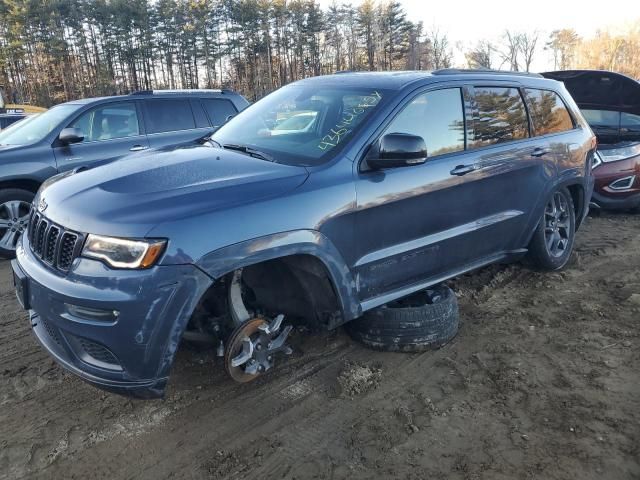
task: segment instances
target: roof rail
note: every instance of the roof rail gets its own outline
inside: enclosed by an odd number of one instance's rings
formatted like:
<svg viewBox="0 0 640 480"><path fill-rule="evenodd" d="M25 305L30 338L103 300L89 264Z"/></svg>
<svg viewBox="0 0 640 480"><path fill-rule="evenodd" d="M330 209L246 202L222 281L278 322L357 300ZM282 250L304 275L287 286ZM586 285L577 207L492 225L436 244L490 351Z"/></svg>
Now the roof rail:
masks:
<svg viewBox="0 0 640 480"><path fill-rule="evenodd" d="M131 95L144 95L167 94L191 94L214 93L231 93L231 91L226 89L167 89L165 90L141 90L132 92Z"/></svg>
<svg viewBox="0 0 640 480"><path fill-rule="evenodd" d="M518 72L501 70L497 70L485 68L469 69L465 69L447 68L433 71L432 74L435 75L465 74L480 74L485 73L493 75L502 75L525 76L543 78L545 78L541 75L536 73L524 72Z"/></svg>

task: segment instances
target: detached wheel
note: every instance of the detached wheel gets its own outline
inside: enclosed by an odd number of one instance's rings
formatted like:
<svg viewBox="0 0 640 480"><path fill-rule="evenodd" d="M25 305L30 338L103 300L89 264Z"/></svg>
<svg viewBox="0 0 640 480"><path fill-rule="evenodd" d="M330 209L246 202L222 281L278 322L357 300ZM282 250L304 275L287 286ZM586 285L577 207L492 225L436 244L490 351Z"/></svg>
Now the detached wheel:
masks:
<svg viewBox="0 0 640 480"><path fill-rule="evenodd" d="M34 197L34 193L21 189L8 189L4 190L0 190L0 257L9 258L14 258L16 246L21 234L27 229L31 204Z"/></svg>
<svg viewBox="0 0 640 480"><path fill-rule="evenodd" d="M441 347L450 341L457 333L459 325L458 305L454 292L446 286L437 286L420 292L365 313L362 317L346 324L346 328L353 338L371 348L385 351L408 352L418 352Z"/></svg>
<svg viewBox="0 0 640 480"><path fill-rule="evenodd" d="M562 269L569 262L575 239L575 211L572 197L565 187L553 193L547 203L542 217L540 220L529 246L529 258L534 267L550 271Z"/></svg>

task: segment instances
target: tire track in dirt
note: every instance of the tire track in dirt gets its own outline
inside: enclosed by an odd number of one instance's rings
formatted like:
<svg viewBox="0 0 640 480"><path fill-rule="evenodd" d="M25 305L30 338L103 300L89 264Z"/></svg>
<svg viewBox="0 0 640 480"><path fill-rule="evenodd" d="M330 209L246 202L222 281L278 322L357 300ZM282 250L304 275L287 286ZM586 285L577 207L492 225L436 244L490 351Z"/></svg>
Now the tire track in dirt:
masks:
<svg viewBox="0 0 640 480"><path fill-rule="evenodd" d="M53 366L29 335L25 316L17 310L8 281L0 275L0 320L1 360L8 362L0 388L0 425L9 434L0 439L0 478L214 478L479 478L614 479L640 478L640 416L638 412L640 357L638 326L640 308L628 299L640 292L640 218L624 215L590 219L579 234L576 253L568 270L550 274L535 273L519 265L493 266L450 282L459 293L463 325L457 339L440 351L412 355L371 352L352 342L343 332L302 337L294 355L273 372L249 386L228 382L211 353L180 351L166 401L133 402L95 390ZM382 370L374 388L350 397L342 393L338 377L355 364Z"/></svg>

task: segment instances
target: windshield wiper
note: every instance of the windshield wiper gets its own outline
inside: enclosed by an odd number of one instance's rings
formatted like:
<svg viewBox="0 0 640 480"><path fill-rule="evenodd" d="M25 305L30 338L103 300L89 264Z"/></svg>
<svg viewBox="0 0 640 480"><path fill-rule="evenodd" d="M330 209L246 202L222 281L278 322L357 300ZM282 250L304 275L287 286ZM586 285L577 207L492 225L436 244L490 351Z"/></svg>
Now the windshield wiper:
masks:
<svg viewBox="0 0 640 480"><path fill-rule="evenodd" d="M251 147L245 145L231 144L225 144L221 146L226 149L238 151L246 154L256 158L271 162L275 162L274 158L268 154L255 149Z"/></svg>

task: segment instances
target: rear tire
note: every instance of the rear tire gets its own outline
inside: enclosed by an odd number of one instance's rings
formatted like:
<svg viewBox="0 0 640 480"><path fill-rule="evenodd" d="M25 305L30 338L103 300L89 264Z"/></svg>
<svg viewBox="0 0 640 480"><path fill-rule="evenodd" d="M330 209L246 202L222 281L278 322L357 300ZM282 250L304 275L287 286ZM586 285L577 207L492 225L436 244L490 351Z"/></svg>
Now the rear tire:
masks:
<svg viewBox="0 0 640 480"><path fill-rule="evenodd" d="M565 187L553 192L546 204L544 211L529 246L529 260L537 269L552 271L562 269L568 263L574 246L576 221L575 216L575 210L572 198L569 192Z"/></svg>
<svg viewBox="0 0 640 480"><path fill-rule="evenodd" d="M27 229L29 216L30 206L35 194L29 191L20 189L5 189L0 191L0 257L7 258L14 258L16 245L19 237Z"/></svg>
<svg viewBox="0 0 640 480"><path fill-rule="evenodd" d="M424 290L405 298L367 312L360 318L345 324L346 329L354 339L373 349L400 352L418 352L440 348L454 338L457 333L459 325L458 305L454 292L446 286L441 285Z"/></svg>

